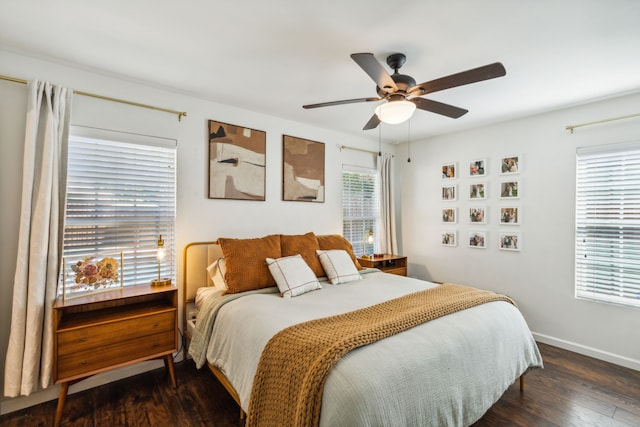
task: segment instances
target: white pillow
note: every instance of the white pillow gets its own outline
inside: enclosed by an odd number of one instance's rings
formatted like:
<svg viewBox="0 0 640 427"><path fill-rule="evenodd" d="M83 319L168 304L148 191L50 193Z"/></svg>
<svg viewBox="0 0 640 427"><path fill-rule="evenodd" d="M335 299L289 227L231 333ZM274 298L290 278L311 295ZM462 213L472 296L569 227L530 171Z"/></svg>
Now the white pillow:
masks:
<svg viewBox="0 0 640 427"><path fill-rule="evenodd" d="M227 290L227 284L224 278L226 273L226 259L221 257L216 260L211 264L207 267L207 271L212 282L214 287L219 290Z"/></svg>
<svg viewBox="0 0 640 427"><path fill-rule="evenodd" d="M280 291L282 297L291 297L303 294L310 291L322 288L315 274L301 256L300 254L276 259L266 258L269 269Z"/></svg>
<svg viewBox="0 0 640 427"><path fill-rule="evenodd" d="M322 266L332 284L338 284L358 280L362 278L348 253L344 250L318 250L316 251L319 257Z"/></svg>

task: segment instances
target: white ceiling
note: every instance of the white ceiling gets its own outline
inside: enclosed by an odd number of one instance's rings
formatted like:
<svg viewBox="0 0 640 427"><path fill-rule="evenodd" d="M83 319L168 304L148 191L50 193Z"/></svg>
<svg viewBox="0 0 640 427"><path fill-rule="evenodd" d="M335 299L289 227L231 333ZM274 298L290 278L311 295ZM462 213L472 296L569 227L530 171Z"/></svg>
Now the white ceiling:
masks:
<svg viewBox="0 0 640 427"><path fill-rule="evenodd" d="M378 140L378 130L362 131L377 103L360 103L303 111L302 104L376 96L375 84L350 57L350 53L372 52L383 65L388 54L402 51L408 59L401 71L422 82L498 61L503 62L508 74L504 77L434 93L429 98L469 109L468 113L457 120L417 110L410 122L411 140L415 140L639 90L640 86L640 1L636 0L285 0L189 0L185 1L131 0L92 1L76 0L0 0L0 47L65 62L148 83L221 103ZM409 125L383 125L382 138L390 142L406 141ZM180 104L167 107L181 109Z"/></svg>

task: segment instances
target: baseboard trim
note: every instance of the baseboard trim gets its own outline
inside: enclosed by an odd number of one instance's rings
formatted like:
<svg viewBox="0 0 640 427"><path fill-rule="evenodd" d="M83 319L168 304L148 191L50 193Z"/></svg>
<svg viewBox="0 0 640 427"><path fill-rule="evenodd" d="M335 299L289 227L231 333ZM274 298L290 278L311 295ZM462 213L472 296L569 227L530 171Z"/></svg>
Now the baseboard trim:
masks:
<svg viewBox="0 0 640 427"><path fill-rule="evenodd" d="M545 344L547 344L594 358L635 370L640 371L640 360L637 360L580 344L546 335L532 332L535 340Z"/></svg>

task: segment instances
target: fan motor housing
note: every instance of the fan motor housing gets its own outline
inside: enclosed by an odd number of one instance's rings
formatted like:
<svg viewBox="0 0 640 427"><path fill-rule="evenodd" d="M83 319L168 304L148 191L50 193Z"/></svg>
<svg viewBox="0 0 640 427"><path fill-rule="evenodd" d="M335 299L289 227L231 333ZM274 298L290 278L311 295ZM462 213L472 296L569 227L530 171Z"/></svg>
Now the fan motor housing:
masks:
<svg viewBox="0 0 640 427"><path fill-rule="evenodd" d="M402 93L406 93L409 88L416 85L415 79L408 75L396 73L390 76L396 84L398 88L398 92ZM386 97L389 93L388 91L384 90L377 86L376 87L376 91L380 97Z"/></svg>

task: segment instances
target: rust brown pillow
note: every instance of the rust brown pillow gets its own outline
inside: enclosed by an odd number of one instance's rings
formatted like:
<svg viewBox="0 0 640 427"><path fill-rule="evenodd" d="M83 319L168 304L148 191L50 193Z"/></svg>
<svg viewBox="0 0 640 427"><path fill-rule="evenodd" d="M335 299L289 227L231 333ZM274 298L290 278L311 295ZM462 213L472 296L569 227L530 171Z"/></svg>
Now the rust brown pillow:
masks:
<svg viewBox="0 0 640 427"><path fill-rule="evenodd" d="M261 238L245 239L219 238L218 241L226 260L227 269L225 279L228 288L226 293L235 293L264 288L277 285L268 268L266 258L277 258L281 257L280 235L270 235Z"/></svg>
<svg viewBox="0 0 640 427"><path fill-rule="evenodd" d="M300 254L304 260L309 266L317 277L326 276L316 252L320 247L316 236L312 231L303 235L280 235L281 249L283 257L292 256L298 254Z"/></svg>
<svg viewBox="0 0 640 427"><path fill-rule="evenodd" d="M351 243L346 239L342 236L338 234L332 235L322 235L316 236L321 250L326 250L339 249L346 250L358 270L362 270L364 268L358 262L353 250Z"/></svg>

